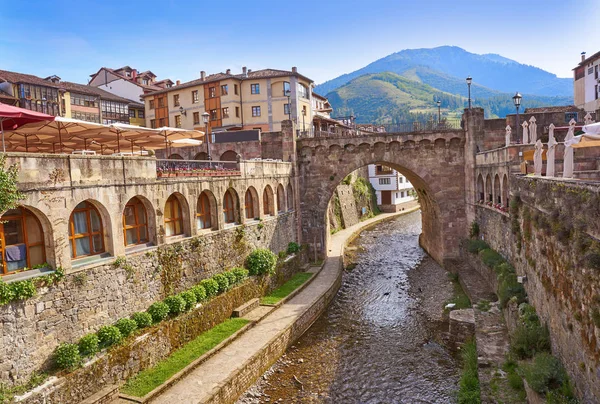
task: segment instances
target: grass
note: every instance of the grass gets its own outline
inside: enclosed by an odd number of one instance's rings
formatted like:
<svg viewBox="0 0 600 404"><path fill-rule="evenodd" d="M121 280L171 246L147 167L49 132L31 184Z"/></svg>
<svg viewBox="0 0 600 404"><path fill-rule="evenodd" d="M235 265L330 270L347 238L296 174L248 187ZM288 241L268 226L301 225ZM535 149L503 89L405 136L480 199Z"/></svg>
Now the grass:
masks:
<svg viewBox="0 0 600 404"><path fill-rule="evenodd" d="M475 343L471 341L465 344L462 349L463 367L459 383L458 400L457 400L459 404L477 404L481 402L480 395L480 388L478 376L477 349Z"/></svg>
<svg viewBox="0 0 600 404"><path fill-rule="evenodd" d="M453 284L454 290L454 295L452 299L444 304L444 306L449 303L454 303L455 305L453 309L462 309L471 308L472 306L471 302L469 298L464 291L461 286L458 279L458 274L449 273L448 275L451 280Z"/></svg>
<svg viewBox="0 0 600 404"><path fill-rule="evenodd" d="M286 297L313 276L313 273L300 272L302 273L297 273L294 277L280 287L261 299L261 304L268 304L273 305L277 303Z"/></svg>
<svg viewBox="0 0 600 404"><path fill-rule="evenodd" d="M153 367L143 371L134 377L128 380L121 390L123 393L137 397L142 397L150 392L162 384L175 374L205 353L239 330L250 321L240 318L233 318L225 321L202 334L187 344Z"/></svg>

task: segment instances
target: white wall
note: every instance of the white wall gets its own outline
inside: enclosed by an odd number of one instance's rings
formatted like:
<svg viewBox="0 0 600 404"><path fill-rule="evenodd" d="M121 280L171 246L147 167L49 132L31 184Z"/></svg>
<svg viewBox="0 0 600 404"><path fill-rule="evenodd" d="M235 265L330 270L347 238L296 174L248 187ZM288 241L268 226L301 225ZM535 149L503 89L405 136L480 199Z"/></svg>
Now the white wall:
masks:
<svg viewBox="0 0 600 404"><path fill-rule="evenodd" d="M125 98L129 99L136 102L144 102L139 98L143 93L143 89L137 85L128 81L123 79L119 79L111 82L107 84L97 86L97 87L116 95Z"/></svg>
<svg viewBox="0 0 600 404"><path fill-rule="evenodd" d="M376 191L377 199L377 204L381 206L381 191L391 191L392 199L392 204L398 204L411 201L416 199L409 195L409 191L413 189L412 184L401 174L394 169L390 174L380 175L376 175L376 165L368 165L368 172L369 180ZM378 180L382 178L388 178L390 183L391 184L380 184Z"/></svg>

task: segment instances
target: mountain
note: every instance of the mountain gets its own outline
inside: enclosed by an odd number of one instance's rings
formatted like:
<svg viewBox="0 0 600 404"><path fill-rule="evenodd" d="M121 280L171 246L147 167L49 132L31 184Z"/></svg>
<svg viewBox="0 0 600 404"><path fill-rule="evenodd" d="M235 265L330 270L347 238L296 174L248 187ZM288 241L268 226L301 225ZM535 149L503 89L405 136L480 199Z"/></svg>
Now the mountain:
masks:
<svg viewBox="0 0 600 404"><path fill-rule="evenodd" d="M342 86L357 77L367 74L386 72L392 72L400 75L409 74L416 74L423 83L436 86L443 77L452 76L455 88L454 93L465 95L466 89L465 78L471 74L475 86L480 86L502 93L513 93L517 90L523 94L532 94L551 97L560 96L572 96L572 78L559 78L555 75L533 66L522 64L496 54L486 54L482 55L471 53L461 48L453 46L442 46L437 48L425 49L410 49L395 53L378 60L356 71L343 75L319 85L314 89L317 93L326 94ZM474 92L477 87L471 87Z"/></svg>
<svg viewBox="0 0 600 404"><path fill-rule="evenodd" d="M361 75L326 95L338 116L355 115L358 123L396 123L418 121L436 120L438 111L436 102L440 99L443 118L457 120L468 102L466 97L453 94L453 89L458 85L455 78L426 69L412 69L401 75L389 72ZM480 86L475 86L472 91L487 96L473 99L473 105L483 107L488 117L504 116L515 111L511 93L503 93ZM522 108L550 105L565 105L571 102L570 97L550 97L531 95L523 95ZM423 77L428 77L428 81L437 83L437 87L424 83Z"/></svg>

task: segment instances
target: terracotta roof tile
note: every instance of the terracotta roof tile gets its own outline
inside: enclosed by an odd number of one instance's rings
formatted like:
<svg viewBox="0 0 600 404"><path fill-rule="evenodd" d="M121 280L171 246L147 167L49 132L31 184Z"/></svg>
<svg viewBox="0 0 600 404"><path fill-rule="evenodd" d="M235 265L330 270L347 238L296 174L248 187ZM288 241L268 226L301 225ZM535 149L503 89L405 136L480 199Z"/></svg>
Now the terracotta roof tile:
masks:
<svg viewBox="0 0 600 404"><path fill-rule="evenodd" d="M56 84L33 75L14 72L0 70L0 80L9 82L14 83L20 83L37 85L55 88L59 88L61 84Z"/></svg>

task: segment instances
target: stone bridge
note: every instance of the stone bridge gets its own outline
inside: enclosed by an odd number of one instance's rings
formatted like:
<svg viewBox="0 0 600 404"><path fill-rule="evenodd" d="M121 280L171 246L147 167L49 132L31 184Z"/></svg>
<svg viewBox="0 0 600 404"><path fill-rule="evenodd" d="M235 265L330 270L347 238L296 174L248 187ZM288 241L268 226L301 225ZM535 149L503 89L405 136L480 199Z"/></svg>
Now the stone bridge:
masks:
<svg viewBox="0 0 600 404"><path fill-rule="evenodd" d="M442 264L447 260L457 258L459 238L466 234L465 189L465 130L459 129L448 131L374 135L340 138L320 138L300 139L297 144L297 161L299 170L302 238L304 242L317 246L322 254L327 247L329 232L326 217L328 205L335 188L350 172L369 164L384 164L398 170L413 184L418 195L422 210L422 232L419 243L435 260Z"/></svg>

